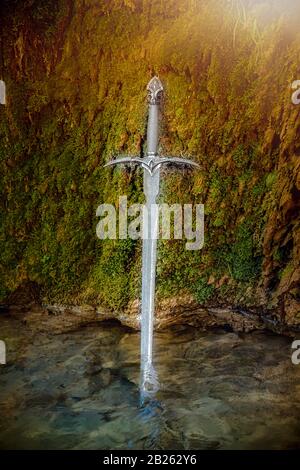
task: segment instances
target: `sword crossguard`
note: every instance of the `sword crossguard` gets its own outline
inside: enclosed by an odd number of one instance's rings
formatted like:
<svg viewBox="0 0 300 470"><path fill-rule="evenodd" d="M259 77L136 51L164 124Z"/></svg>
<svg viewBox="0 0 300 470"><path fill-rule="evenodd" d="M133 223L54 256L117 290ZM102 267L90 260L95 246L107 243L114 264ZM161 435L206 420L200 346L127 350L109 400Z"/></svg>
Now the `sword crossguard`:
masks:
<svg viewBox="0 0 300 470"><path fill-rule="evenodd" d="M200 166L194 161L179 157L168 157L150 156L142 158L137 156L131 157L123 157L112 160L105 164L104 167L113 166L121 164L134 164L138 165L142 167L152 176L160 169L162 165L169 164L174 165L186 165L200 168Z"/></svg>

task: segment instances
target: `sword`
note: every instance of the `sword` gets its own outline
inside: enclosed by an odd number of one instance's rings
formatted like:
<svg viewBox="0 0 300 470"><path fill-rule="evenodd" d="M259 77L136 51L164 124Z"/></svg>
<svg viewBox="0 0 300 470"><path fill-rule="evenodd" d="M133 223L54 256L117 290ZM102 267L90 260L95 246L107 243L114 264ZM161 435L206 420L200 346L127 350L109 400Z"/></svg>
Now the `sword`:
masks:
<svg viewBox="0 0 300 470"><path fill-rule="evenodd" d="M155 287L158 226L159 215L156 200L159 192L160 178L160 168L164 165L175 164L199 167L198 163L179 157L162 157L158 156L159 114L159 106L163 91L163 87L158 77L154 76L150 81L147 86L149 106L147 130L147 155L142 158L138 156L131 156L120 157L107 163L105 167L123 164L133 164L141 166L144 170L143 181L143 188L145 197L145 201L143 217L143 238L142 261L142 291L141 314L141 381L140 386L142 399L153 396L159 390L159 385L157 375L153 365L153 330L155 307Z"/></svg>

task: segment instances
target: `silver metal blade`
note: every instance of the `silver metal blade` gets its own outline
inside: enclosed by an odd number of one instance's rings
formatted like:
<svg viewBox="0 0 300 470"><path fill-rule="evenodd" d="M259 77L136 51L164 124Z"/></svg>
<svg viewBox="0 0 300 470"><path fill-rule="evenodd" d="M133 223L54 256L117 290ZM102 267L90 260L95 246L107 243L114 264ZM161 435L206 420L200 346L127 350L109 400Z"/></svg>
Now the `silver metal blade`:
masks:
<svg viewBox="0 0 300 470"><path fill-rule="evenodd" d="M159 191L160 171L156 172L153 176L146 171L144 171L144 190L146 198L146 203L144 207L143 239L142 256L142 291L141 314L141 389L143 396L150 396L158 390L158 380L153 365L153 332L155 305L155 291L157 248L158 222L158 207L156 204L156 198Z"/></svg>

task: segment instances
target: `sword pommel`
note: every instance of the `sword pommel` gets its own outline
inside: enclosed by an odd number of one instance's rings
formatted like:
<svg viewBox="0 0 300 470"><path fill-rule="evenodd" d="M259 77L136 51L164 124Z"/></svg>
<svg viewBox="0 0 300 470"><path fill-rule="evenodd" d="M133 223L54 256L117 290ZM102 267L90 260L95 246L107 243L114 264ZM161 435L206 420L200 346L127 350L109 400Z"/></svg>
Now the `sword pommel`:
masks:
<svg viewBox="0 0 300 470"><path fill-rule="evenodd" d="M157 76L154 76L149 82L147 86L149 104L155 105L159 104L162 95L163 89L162 83L161 82Z"/></svg>

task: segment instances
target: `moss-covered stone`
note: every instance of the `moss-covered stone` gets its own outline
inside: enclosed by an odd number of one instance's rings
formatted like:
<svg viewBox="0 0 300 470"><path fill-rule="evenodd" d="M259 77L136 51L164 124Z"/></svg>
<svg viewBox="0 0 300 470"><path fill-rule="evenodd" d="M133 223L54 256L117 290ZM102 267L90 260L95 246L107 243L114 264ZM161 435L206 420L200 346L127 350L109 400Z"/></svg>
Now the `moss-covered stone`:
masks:
<svg viewBox="0 0 300 470"><path fill-rule="evenodd" d="M205 245L201 252L187 252L182 241L163 241L159 243L158 293L161 298L184 291L194 292L199 302L242 303L240 292L250 289L253 306L260 303L262 285L268 299L280 297L281 307L298 282L296 265L299 260L299 149L300 107L292 106L290 83L297 78L300 56L298 24L299 10L293 1L289 2L284 13L276 0L248 2L243 15L237 1L224 2L220 11L220 1L122 0L103 2L92 0L6 1L2 2L3 77L7 85L7 107L0 106L1 232L1 253L0 294L3 299L22 282L30 280L40 284L45 299L66 302L102 303L114 309L121 309L140 292L141 243L105 242L96 239L96 207L103 202L117 203L119 195L126 193L130 203L143 200L141 175L138 170L103 169L102 165L115 153L141 153L145 146L146 106L145 85L155 71L165 83L167 94L163 107L161 150L167 154L190 154L201 166L201 171L186 175L170 174L163 184L164 202L205 203ZM284 293L277 291L288 266L294 271L286 278Z"/></svg>

